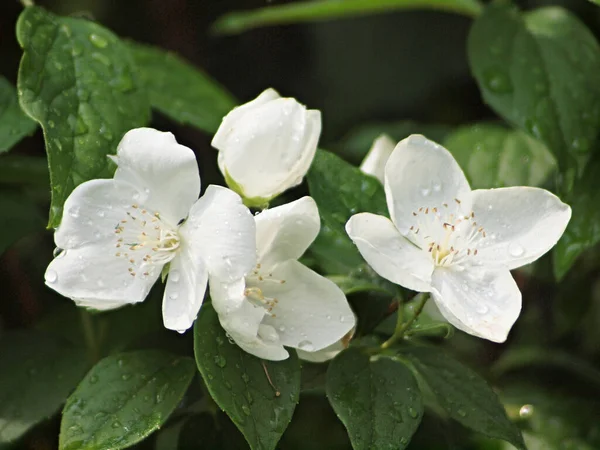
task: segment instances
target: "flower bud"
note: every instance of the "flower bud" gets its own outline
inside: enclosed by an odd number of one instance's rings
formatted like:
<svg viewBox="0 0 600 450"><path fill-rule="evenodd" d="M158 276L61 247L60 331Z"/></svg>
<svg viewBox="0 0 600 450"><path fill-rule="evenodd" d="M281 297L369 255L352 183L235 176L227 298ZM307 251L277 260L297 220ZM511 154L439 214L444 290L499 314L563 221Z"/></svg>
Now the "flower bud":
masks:
<svg viewBox="0 0 600 450"><path fill-rule="evenodd" d="M292 98L282 98L274 89L267 89L255 99L232 110L224 119L213 139L212 146L219 150L218 163L229 187L240 194L248 206L261 206L289 188L299 184L308 170L315 154L321 130L321 115L319 110L309 110Z"/></svg>

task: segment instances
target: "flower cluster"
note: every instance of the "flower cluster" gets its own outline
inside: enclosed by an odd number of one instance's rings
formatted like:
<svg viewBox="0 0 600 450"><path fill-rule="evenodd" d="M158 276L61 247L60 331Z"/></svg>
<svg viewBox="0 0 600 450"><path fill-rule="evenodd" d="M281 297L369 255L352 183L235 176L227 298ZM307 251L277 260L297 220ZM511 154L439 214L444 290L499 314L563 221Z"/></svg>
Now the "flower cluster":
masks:
<svg viewBox="0 0 600 450"><path fill-rule="evenodd" d="M61 250L45 272L46 285L83 307L104 311L143 301L160 275L167 276L162 309L165 328L183 332L191 327L202 305L207 288L223 329L242 349L263 359L280 360L289 357L286 347L293 347L308 360L325 361L347 346L357 322L341 288L298 261L320 232L320 216L313 198L307 197L251 215L248 206L263 206L285 190L301 182L314 157L321 128L321 114L269 89L252 101L229 112L214 137L213 146L219 150L218 163L229 188L209 185L200 198L200 178L194 151L177 143L173 135L148 128L132 129L123 138L113 159L117 166L113 179L90 180L78 186L67 199L61 224L55 233L55 243ZM355 214L347 223L347 232L367 262L384 278L415 291L430 292L442 315L460 330L494 341L503 341L520 311L522 297L509 271L538 258L556 244L570 217L570 208L546 190L524 187L472 191L461 169L448 151L421 136L412 136L396 145L388 137L379 138L360 168L384 182L391 219L367 213Z"/></svg>

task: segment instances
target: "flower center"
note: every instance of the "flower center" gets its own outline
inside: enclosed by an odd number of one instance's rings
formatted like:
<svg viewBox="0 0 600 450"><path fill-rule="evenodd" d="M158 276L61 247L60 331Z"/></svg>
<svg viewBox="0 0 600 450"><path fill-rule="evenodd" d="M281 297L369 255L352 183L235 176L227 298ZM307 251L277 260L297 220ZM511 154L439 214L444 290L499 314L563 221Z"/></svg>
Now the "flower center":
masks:
<svg viewBox="0 0 600 450"><path fill-rule="evenodd" d="M115 246L117 250L114 256L127 259L130 265L128 269L130 275L135 277L139 272L142 277L148 277L154 268L161 267L173 259L180 244L180 238L178 232L161 220L160 214L143 208L136 204L132 204L126 210L126 215L115 227L115 235L116 239Z"/></svg>
<svg viewBox="0 0 600 450"><path fill-rule="evenodd" d="M476 221L474 212L464 215L449 212L448 204L445 203L438 207L421 207L416 211L412 212L413 224L409 229L408 238L416 245L430 254L436 266L446 266L463 263L467 260L477 256L478 252L477 248L487 236L485 229ZM454 199L459 205L460 200Z"/></svg>
<svg viewBox="0 0 600 450"><path fill-rule="evenodd" d="M256 306L263 307L270 316L274 318L276 314L272 312L279 302L278 298L266 296L264 291L268 292L270 287L283 284L287 281L274 278L272 273L266 273L263 269L261 272L261 265L259 262L251 273L246 276L246 288L244 292L246 299Z"/></svg>

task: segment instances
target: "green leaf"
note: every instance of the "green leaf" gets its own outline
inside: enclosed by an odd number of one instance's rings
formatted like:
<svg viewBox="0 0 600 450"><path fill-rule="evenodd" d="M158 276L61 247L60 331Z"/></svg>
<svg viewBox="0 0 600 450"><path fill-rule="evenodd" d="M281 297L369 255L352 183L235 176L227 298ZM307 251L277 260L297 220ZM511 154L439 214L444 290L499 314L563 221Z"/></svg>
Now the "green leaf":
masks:
<svg viewBox="0 0 600 450"><path fill-rule="evenodd" d="M107 357L96 364L86 376L68 400L63 411L59 442L60 450L95 449L118 449L130 446L142 440L162 425L177 406L185 393L195 373L194 363L191 358L178 356L154 350L125 353Z"/></svg>
<svg viewBox="0 0 600 450"><path fill-rule="evenodd" d="M32 134L37 127L36 123L23 113L19 105L16 90L4 77L0 76L0 153L5 152L9 150L24 137Z"/></svg>
<svg viewBox="0 0 600 450"><path fill-rule="evenodd" d="M488 383L475 372L466 367L437 348L423 347L414 347L403 350L404 354L413 364L415 368L424 379L436 396L439 403L452 418L469 428L492 438L505 440L522 450L526 449L520 432L516 426L509 420L504 409L497 396Z"/></svg>
<svg viewBox="0 0 600 450"><path fill-rule="evenodd" d="M145 90L139 88L135 76L135 69L128 49L113 33L97 24L83 19L56 16L38 7L27 7L17 22L17 38L24 51L19 71L18 84L19 100L24 111L42 125L48 155L52 193L49 227L56 227L60 223L64 201L78 184L94 178L111 177L115 167L106 156L116 151L117 144L127 130L145 125L148 121L150 110Z"/></svg>
<svg viewBox="0 0 600 450"><path fill-rule="evenodd" d="M335 412L347 428L354 450L381 449L402 449L406 448L421 421L423 413L423 404L416 380L408 367L401 362L384 357L370 357L351 347L337 356L332 362L327 373L327 396Z"/></svg>
<svg viewBox="0 0 600 450"><path fill-rule="evenodd" d="M514 8L504 3L492 3L474 23L468 39L468 52L470 64L486 102L503 118L544 142L555 155L562 170L566 172L568 181L577 173L581 173L600 131L600 84L597 77L600 72L600 47L591 32L573 15L560 7L545 7L524 15Z"/></svg>
<svg viewBox="0 0 600 450"><path fill-rule="evenodd" d="M262 360L247 353L230 341L219 323L218 316L211 304L204 304L194 326L194 345L197 365L210 394L219 407L224 410L244 436L252 450L273 450L288 426L299 398L301 373L299 361L293 350L287 360L275 362Z"/></svg>
<svg viewBox="0 0 600 450"><path fill-rule="evenodd" d="M88 362L82 349L47 334L31 331L3 332L0 343L0 445L17 439L36 424L52 416L66 399L71 390L76 386L88 367Z"/></svg>
<svg viewBox="0 0 600 450"><path fill-rule="evenodd" d="M557 280L561 280L573 265L579 256L586 250L594 246L600 242L600 206L600 191L597 186L600 178L600 159L596 158L588 166L583 176L576 185L566 201L572 207L572 217L563 235L553 250L553 270Z"/></svg>
<svg viewBox="0 0 600 450"><path fill-rule="evenodd" d="M175 120L184 124L190 124L210 133L216 132L224 116L236 105L236 101L225 89L203 72L174 54L152 47L131 42L129 45L136 63L140 80L146 88L152 106Z"/></svg>
<svg viewBox="0 0 600 450"><path fill-rule="evenodd" d="M0 255L15 242L19 239L37 231L44 231L44 220L36 205L19 192L4 190L0 190L0 229L2 232L0 235Z"/></svg>
<svg viewBox="0 0 600 450"><path fill-rule="evenodd" d="M477 0L335 0L319 0L317 1L307 1L261 8L251 11L233 12L220 17L213 26L213 31L219 34L236 34L250 29L267 26L296 23L328 20L394 11L421 9L442 10L475 17L481 10L481 6Z"/></svg>
<svg viewBox="0 0 600 450"><path fill-rule="evenodd" d="M322 225L321 232L310 250L316 255L338 263L336 264L329 263L329 267L338 268L343 275L349 269L356 268L364 262L358 251L345 232L345 224L352 215L361 212L369 212L387 216L387 207L383 185L375 178L363 173L358 169L332 153L322 150L318 150L307 176L310 193L318 206L321 217Z"/></svg>
<svg viewBox="0 0 600 450"><path fill-rule="evenodd" d="M470 126L462 127L448 136L444 144L452 153L465 172L471 184L474 189L513 186L541 186L548 178L556 168L555 159L545 145L522 132L509 130L501 126L489 124L478 124Z"/></svg>
<svg viewBox="0 0 600 450"><path fill-rule="evenodd" d="M380 122L370 123L353 129L342 141L336 148L339 148L340 153L351 161L359 164L366 155L372 145L374 140L384 133L397 142L406 138L412 134L420 134L424 135L429 139L441 143L451 130L448 125L422 123L405 120L406 121L388 122Z"/></svg>

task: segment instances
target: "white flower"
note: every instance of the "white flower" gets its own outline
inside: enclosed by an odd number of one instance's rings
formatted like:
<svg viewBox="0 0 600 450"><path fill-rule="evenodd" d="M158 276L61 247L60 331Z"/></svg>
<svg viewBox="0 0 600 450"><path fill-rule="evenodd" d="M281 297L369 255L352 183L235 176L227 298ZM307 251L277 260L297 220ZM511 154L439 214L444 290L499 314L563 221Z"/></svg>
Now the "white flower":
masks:
<svg viewBox="0 0 600 450"><path fill-rule="evenodd" d="M360 170L365 173L375 177L384 183L384 172L385 166L396 145L394 141L386 134L382 134L374 141L369 151L363 160L360 166Z"/></svg>
<svg viewBox="0 0 600 450"><path fill-rule="evenodd" d="M172 134L146 128L128 131L119 144L115 161L118 165L114 178L91 180L76 187L66 201L61 225L55 232L55 245L64 250L50 263L45 275L47 285L82 306L103 310L143 301L165 265L171 263L163 301L163 318L165 327L183 332L191 326L202 303L209 274L231 280L239 278L255 265L255 227L253 217L235 192L222 187L209 185L204 196L199 199L200 181L195 155L189 148L179 145Z"/></svg>
<svg viewBox="0 0 600 450"><path fill-rule="evenodd" d="M550 192L539 188L517 187L472 191L461 169L447 150L422 136L414 135L398 143L385 168L385 190L391 218L365 213L354 215L347 223L346 230L367 262L384 278L415 291L430 292L442 315L452 324L465 332L497 342L503 342L521 310L521 294L509 271L534 261L553 247L562 234L571 216L571 209Z"/></svg>
<svg viewBox="0 0 600 450"><path fill-rule="evenodd" d="M297 261L316 237L321 226L317 206L312 198L305 197L291 203L264 211L255 217L256 225L257 265L250 274L234 283L219 283L211 276L211 294L213 305L226 332L245 351L261 358L272 360L280 360L288 358L288 353L284 346L296 348L311 352L320 350L334 343L347 334L355 326L355 318L342 291L331 281L321 276Z"/></svg>
<svg viewBox="0 0 600 450"><path fill-rule="evenodd" d="M281 98L275 90L268 89L252 101L235 108L225 117L213 139L212 145L219 150L218 160L219 166L229 186L241 195L249 205L259 206L264 204L287 189L301 183L313 160L321 130L321 113L316 110L309 110L292 98Z"/></svg>

